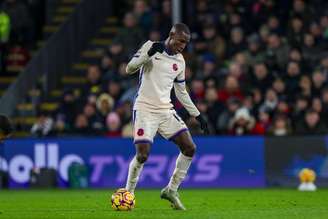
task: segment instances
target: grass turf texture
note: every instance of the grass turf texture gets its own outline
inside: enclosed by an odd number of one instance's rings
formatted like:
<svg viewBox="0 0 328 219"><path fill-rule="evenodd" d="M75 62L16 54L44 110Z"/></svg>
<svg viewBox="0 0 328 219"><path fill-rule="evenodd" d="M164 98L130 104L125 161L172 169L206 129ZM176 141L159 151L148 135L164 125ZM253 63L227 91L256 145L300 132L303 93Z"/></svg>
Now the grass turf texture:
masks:
<svg viewBox="0 0 328 219"><path fill-rule="evenodd" d="M125 219L132 218L195 218L199 218L203 219L208 218L281 218L305 218L328 218L328 190L319 190L316 192L299 192L295 190L271 190L267 189L253 190L225 190L221 189L215 190L191 190L185 189L180 192L181 198L188 210L184 212L171 209L168 202L160 199L159 194L160 190L138 190L136 193L136 208L130 212L118 212L111 209L110 202L110 197L113 191L111 190L43 190L37 191L33 190L21 191L0 190L0 218L15 218L19 219L28 218L65 218L69 219L78 218L121 218Z"/></svg>

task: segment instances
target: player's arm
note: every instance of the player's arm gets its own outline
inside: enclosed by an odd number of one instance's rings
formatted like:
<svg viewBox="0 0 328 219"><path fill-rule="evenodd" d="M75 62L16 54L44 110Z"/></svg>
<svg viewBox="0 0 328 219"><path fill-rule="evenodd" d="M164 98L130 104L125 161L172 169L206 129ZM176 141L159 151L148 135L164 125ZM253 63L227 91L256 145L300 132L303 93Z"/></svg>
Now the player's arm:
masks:
<svg viewBox="0 0 328 219"><path fill-rule="evenodd" d="M209 131L207 125L207 123L204 117L199 111L192 101L186 89L185 80L185 73L183 70L177 77L174 82L174 87L175 93L177 98L191 116L195 117L200 124L202 129L206 135L207 133L208 135Z"/></svg>
<svg viewBox="0 0 328 219"><path fill-rule="evenodd" d="M147 41L134 55L130 61L127 65L126 70L127 74L132 74L139 70L141 66L142 66L149 61L152 56L157 52L158 52L162 53L164 50L164 44L157 42Z"/></svg>
<svg viewBox="0 0 328 219"><path fill-rule="evenodd" d="M188 112L190 115L196 117L200 115L200 113L199 111L192 101L186 89L185 80L176 78L174 82L174 87L175 93L177 98L184 107Z"/></svg>

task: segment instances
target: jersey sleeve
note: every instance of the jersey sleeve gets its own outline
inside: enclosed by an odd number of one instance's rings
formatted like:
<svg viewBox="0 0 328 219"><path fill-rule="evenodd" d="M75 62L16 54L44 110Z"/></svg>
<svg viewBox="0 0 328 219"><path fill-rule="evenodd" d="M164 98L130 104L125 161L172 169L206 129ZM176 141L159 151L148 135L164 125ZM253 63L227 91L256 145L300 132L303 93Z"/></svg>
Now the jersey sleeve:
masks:
<svg viewBox="0 0 328 219"><path fill-rule="evenodd" d="M151 47L153 43L152 41L146 41L148 42L144 43L142 47L134 54L132 58L127 65L126 69L126 73L128 74L132 74L139 70L141 66L150 60L150 58L147 53L148 51Z"/></svg>
<svg viewBox="0 0 328 219"><path fill-rule="evenodd" d="M184 70L180 72L177 76L174 81L174 83L184 83L185 81L185 70L183 69Z"/></svg>
<svg viewBox="0 0 328 219"><path fill-rule="evenodd" d="M197 108L192 101L186 89L185 76L185 65L181 74L180 72L174 81L174 90L177 98L184 107L187 110L190 115L195 117L199 115L200 113Z"/></svg>

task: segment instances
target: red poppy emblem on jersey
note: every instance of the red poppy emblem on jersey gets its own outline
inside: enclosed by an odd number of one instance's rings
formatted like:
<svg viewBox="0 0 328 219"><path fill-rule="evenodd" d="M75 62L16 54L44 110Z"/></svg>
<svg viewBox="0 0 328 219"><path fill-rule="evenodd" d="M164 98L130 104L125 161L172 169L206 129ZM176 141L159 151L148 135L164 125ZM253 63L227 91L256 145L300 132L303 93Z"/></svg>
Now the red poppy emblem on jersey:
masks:
<svg viewBox="0 0 328 219"><path fill-rule="evenodd" d="M140 136L144 135L144 130L140 128L139 130L138 128L137 135Z"/></svg>
<svg viewBox="0 0 328 219"><path fill-rule="evenodd" d="M178 65L174 63L172 66L173 70L176 71L178 70Z"/></svg>

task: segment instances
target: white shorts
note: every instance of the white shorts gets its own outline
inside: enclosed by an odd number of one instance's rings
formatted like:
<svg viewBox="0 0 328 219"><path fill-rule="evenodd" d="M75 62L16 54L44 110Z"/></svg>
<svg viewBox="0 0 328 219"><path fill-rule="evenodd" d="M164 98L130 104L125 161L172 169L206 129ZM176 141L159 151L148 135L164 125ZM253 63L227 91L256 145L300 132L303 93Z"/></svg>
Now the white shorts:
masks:
<svg viewBox="0 0 328 219"><path fill-rule="evenodd" d="M134 143L153 143L153 139L157 132L166 139L171 140L183 132L189 130L184 122L178 115L174 109L172 109L165 112L149 112L137 110L133 111Z"/></svg>

